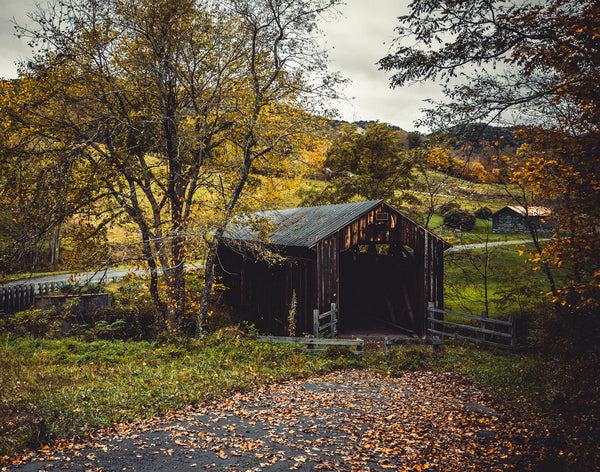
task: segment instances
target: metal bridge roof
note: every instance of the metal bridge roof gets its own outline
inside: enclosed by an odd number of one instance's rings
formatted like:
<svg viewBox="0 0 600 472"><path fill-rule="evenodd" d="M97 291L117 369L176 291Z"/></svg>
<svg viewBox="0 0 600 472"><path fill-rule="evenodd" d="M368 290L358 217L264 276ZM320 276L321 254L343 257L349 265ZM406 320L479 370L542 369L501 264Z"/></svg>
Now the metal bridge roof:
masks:
<svg viewBox="0 0 600 472"><path fill-rule="evenodd" d="M228 226L225 237L232 239L251 241L258 240L258 227L266 222L274 229L268 233L267 240L270 244L282 246L310 247L354 221L380 204L384 200L372 200L357 202L309 207L302 207L280 210L258 212L238 218Z"/></svg>

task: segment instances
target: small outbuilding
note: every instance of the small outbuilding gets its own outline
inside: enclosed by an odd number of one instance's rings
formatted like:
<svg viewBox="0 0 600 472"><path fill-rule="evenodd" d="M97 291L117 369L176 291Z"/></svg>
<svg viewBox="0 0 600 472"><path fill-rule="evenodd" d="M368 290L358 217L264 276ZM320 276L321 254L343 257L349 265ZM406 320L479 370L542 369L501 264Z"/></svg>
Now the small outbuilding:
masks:
<svg viewBox="0 0 600 472"><path fill-rule="evenodd" d="M381 200L332 205L296 208L255 213L237 220L229 226L219 253L219 264L215 271L226 288L225 300L261 329L274 334L288 334L291 311L297 334L312 333L313 310L328 311L333 302L338 307L339 332L356 333L372 331L383 326L388 330L424 334L426 327L426 308L431 301L435 307L443 308L443 267L444 251L451 245Z"/></svg>
<svg viewBox="0 0 600 472"><path fill-rule="evenodd" d="M552 231L555 227L548 219L552 213L551 209L544 207L532 207L526 208L522 206L506 206L492 215L492 227L493 233L526 233L530 231L529 224L539 232L547 232Z"/></svg>

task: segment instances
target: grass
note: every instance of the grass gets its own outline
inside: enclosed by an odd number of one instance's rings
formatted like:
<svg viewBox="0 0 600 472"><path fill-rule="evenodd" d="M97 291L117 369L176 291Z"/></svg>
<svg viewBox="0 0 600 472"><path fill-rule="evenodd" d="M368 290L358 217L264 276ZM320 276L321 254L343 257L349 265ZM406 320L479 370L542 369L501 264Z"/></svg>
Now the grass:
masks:
<svg viewBox="0 0 600 472"><path fill-rule="evenodd" d="M530 252L534 250L532 244L514 244L516 245L492 246L488 248L488 286L489 316L499 318L506 318L510 316L523 316L529 312L538 311L543 304L550 287L544 272L532 262ZM483 271L485 264L485 248L446 253L444 273L445 299L445 308L454 311L477 315L485 310L484 285ZM568 275L564 269L553 268L553 273L559 284L568 279Z"/></svg>
<svg viewBox="0 0 600 472"><path fill-rule="evenodd" d="M269 382L351 366L356 361L352 358L309 357L293 346L277 346L258 342L235 330L199 339L174 342L95 341L86 342L75 339L37 339L5 335L1 338L0 355L0 456L60 438L88 435L93 429L110 427L115 423L158 415L237 390L245 390Z"/></svg>
<svg viewBox="0 0 600 472"><path fill-rule="evenodd" d="M528 233L493 233L491 227L491 220L476 219L475 227L470 231L458 231L443 225L443 217L439 215L433 215L429 224L429 229L437 235L441 237L454 246L473 244L482 244L486 242L502 242L527 240L531 238Z"/></svg>
<svg viewBox="0 0 600 472"><path fill-rule="evenodd" d="M589 375L591 369L598 373L598 357L566 362L529 353L506 353L454 342L444 345L441 356L433 357L430 347L395 347L388 359L381 348L369 347L361 358L336 350L322 356L305 354L299 346L261 343L237 329L229 328L198 339L145 342L121 341L99 341L85 342L75 339L38 339L5 335L0 338L0 455L7 462L11 455L59 440L70 441L85 437L94 430L111 427L116 423L133 421L162 414L236 391L248 390L264 384L346 368L369 368L384 374L396 376L407 370L436 370L454 372L469 378L486 390L507 409L539 428L556 449L572 455L570 461L591 464L596 458L589 447L598 428L598 406L599 375Z"/></svg>

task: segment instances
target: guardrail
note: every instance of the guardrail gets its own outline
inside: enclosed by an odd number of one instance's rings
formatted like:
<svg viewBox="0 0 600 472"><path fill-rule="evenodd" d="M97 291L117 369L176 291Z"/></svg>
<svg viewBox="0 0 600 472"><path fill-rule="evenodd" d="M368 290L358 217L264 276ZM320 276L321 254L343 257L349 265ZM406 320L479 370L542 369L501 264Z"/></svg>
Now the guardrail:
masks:
<svg viewBox="0 0 600 472"><path fill-rule="evenodd" d="M72 284L66 281L59 282L51 282L33 283L0 287L0 313L11 314L31 308L34 304L36 296L42 295L46 295L50 293L60 291L63 287L70 286L81 286L81 283ZM104 282L116 282L124 277L110 277Z"/></svg>

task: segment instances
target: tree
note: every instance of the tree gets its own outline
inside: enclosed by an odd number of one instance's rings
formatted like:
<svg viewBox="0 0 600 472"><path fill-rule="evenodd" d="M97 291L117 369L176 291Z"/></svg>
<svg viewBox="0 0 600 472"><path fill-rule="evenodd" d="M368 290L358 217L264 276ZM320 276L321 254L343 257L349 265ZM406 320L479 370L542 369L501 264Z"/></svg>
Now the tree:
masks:
<svg viewBox="0 0 600 472"><path fill-rule="evenodd" d="M477 208L474 212L474 215L476 218L486 220L486 221L491 219L493 215L493 211L488 207L486 206L485 206Z"/></svg>
<svg viewBox="0 0 600 472"><path fill-rule="evenodd" d="M200 332L208 314L209 295L214 278L214 265L217 261L217 253L227 225L234 216L243 189L248 181L252 167L278 151L280 156L288 154L295 138L303 138L306 132L306 121L312 117L306 114L307 105L313 103L315 96L327 96L337 81L337 77L323 76L325 69L324 58L314 42L314 33L317 18L338 2L338 0L285 0L257 2L243 0L233 2L233 10L236 14L241 28L247 35L245 71L249 85L248 113L241 117L239 130L229 141L236 151L240 164L236 180L232 180L231 191L223 200L222 215L213 234L206 263L206 278L200 310L197 332ZM305 70L312 74L311 80L305 79ZM321 84L313 83L320 75L323 80ZM310 112L316 113L317 109L311 107Z"/></svg>
<svg viewBox="0 0 600 472"><path fill-rule="evenodd" d="M489 243L489 231L480 239L479 248L469 248L459 251L452 252L447 255L447 262L452 271L456 271L461 275L458 277L454 277L454 282L448 285L448 293L454 298L462 303L461 310L465 310L468 312L473 312L473 305L483 299L483 307L487 317L490 312L490 284L493 273L496 267L492 267L492 262L494 258L494 249ZM464 212L464 210L452 210L447 216L452 215L455 211ZM473 292L476 296L472 297Z"/></svg>
<svg viewBox="0 0 600 472"><path fill-rule="evenodd" d="M467 211L459 208L456 208L451 210L444 214L444 225L448 226L448 227L462 231L470 231L474 228L476 220L474 215Z"/></svg>
<svg viewBox="0 0 600 472"><path fill-rule="evenodd" d="M59 256L61 234L68 216L87 204L95 186L91 184L81 187L78 177L88 172L85 166L70 160L68 155L42 135L35 136L25 124L24 117L19 114L15 104L32 99L38 88L38 81L22 79L0 83L0 104L4 118L0 126L0 138L3 144L0 154L0 216L2 264L0 271L34 271L56 263Z"/></svg>
<svg viewBox="0 0 600 472"><path fill-rule="evenodd" d="M533 2L515 3L492 0L439 1L415 0L408 15L400 17L398 48L379 62L382 69L396 72L390 82L395 87L425 80L444 80L448 100L430 109L424 122L447 129L454 125L476 122L519 124L516 137L530 146L529 158L519 162L513 173L515 180L536 193L542 201L555 200L560 194L560 205L554 216L558 228L554 241L541 249L536 259L560 266L571 266L574 275L569 282L556 290L554 298L563 313L577 314L591 322L596 330L600 325L600 248L600 201L598 159L600 152L600 42L597 37L600 26L600 3L590 0L551 0L543 3ZM594 330L582 330L579 334L594 335Z"/></svg>
<svg viewBox="0 0 600 472"><path fill-rule="evenodd" d="M408 188L414 177L412 171L414 162L413 153L404 150L398 134L385 124L372 123L362 132L353 126L346 126L327 151L324 166L332 171L328 184L322 192L308 194L307 203L340 203L350 201L357 196L370 200L384 199L393 204L399 204L407 195L397 197L396 192Z"/></svg>
<svg viewBox="0 0 600 472"><path fill-rule="evenodd" d="M422 143L422 137L420 133L416 132L409 132L407 135L407 141L408 149L412 149L421 147Z"/></svg>
<svg viewBox="0 0 600 472"><path fill-rule="evenodd" d="M186 0L109 0L101 3L91 0L56 0L46 9L39 9L33 16L35 28L18 28L36 48L34 59L23 67L23 79L37 82L34 95L14 106L31 136L46 138L43 153L52 148L88 169L79 182L84 187L93 182L96 190L90 204L100 208L107 222L118 219L135 224L140 236L140 255L150 271L150 293L160 315L160 326L171 331L182 329L186 310L185 267L191 244L203 237L194 233L199 228L207 237L209 248L206 272L205 294L210 293L215 253L224 229L237 210L243 210L244 190L259 185L251 175L252 169L276 167L289 159L300 135L315 126L311 108L316 97L325 93L332 81L321 84L324 74L320 55L309 56L316 16L335 4L337 0L273 1L232 0L221 2ZM207 309L203 305L198 324L203 325ZM158 289L161 272L166 291Z"/></svg>

